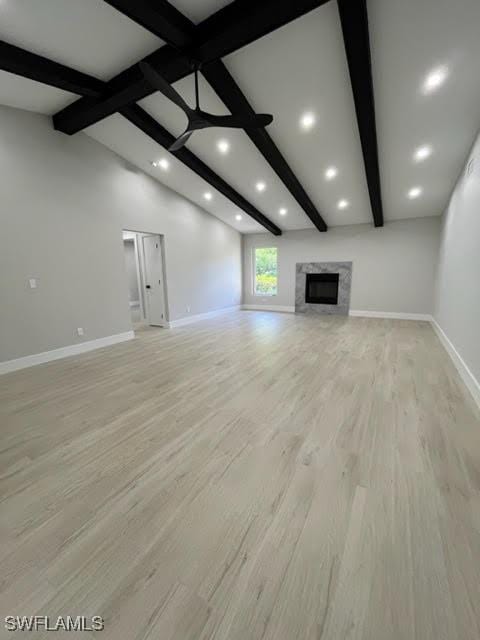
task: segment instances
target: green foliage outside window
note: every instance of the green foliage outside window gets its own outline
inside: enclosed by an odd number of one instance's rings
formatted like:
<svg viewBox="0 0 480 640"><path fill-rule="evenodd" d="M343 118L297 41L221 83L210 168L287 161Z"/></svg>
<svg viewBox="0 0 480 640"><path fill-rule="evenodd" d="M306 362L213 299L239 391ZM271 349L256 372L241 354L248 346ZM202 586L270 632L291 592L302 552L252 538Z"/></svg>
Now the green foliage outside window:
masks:
<svg viewBox="0 0 480 640"><path fill-rule="evenodd" d="M260 295L277 295L277 248L255 248L255 294Z"/></svg>

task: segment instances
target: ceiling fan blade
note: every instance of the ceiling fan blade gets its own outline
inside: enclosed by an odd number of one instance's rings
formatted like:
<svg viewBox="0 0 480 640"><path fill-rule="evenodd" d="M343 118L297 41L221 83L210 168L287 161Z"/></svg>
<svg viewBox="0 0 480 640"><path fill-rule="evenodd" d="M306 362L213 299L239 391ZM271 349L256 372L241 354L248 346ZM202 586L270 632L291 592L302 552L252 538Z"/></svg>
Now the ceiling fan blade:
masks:
<svg viewBox="0 0 480 640"><path fill-rule="evenodd" d="M256 114L252 116L239 116L233 115L221 116L210 114L205 112L201 112L202 117L212 126L218 127L235 128L247 129L252 128L262 128L269 125L273 120L273 116L269 114Z"/></svg>
<svg viewBox="0 0 480 640"><path fill-rule="evenodd" d="M175 89L148 63L140 62L139 66L144 76L150 85L161 93L188 114L193 110L189 106Z"/></svg>
<svg viewBox="0 0 480 640"><path fill-rule="evenodd" d="M190 137L192 135L193 131L188 129L178 137L169 148L168 150L171 151L175 151L183 147L186 143Z"/></svg>

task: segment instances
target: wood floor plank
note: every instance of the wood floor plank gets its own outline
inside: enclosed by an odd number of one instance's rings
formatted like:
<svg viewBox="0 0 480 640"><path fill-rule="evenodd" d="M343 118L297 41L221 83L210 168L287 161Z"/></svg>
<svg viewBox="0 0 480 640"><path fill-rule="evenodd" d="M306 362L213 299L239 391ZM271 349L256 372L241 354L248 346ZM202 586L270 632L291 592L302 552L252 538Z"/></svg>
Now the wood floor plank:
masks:
<svg viewBox="0 0 480 640"><path fill-rule="evenodd" d="M308 317L247 311L231 313L174 330L142 329L133 341L0 377L0 614L4 615L102 615L106 621L102 637L114 640L344 640L476 640L480 635L480 415L429 323L342 317Z"/></svg>

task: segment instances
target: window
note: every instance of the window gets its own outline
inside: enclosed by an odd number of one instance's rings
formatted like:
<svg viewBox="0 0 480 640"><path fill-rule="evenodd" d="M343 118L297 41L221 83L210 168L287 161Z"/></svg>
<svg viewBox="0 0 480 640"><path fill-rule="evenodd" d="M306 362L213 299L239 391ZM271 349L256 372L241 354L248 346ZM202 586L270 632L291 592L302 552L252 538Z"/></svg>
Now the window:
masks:
<svg viewBox="0 0 480 640"><path fill-rule="evenodd" d="M277 295L277 247L263 248L255 248L254 253L254 294L262 296L273 296Z"/></svg>

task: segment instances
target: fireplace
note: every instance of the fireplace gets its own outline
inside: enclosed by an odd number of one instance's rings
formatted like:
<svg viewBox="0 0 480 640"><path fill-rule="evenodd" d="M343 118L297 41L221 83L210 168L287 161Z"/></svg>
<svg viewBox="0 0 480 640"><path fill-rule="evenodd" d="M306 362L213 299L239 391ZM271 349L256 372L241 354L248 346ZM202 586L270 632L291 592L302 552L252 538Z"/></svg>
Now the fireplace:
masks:
<svg viewBox="0 0 480 640"><path fill-rule="evenodd" d="M323 304L338 305L339 273L306 273L305 299L305 303L316 304Z"/></svg>
<svg viewBox="0 0 480 640"><path fill-rule="evenodd" d="M352 277L352 262L324 262L296 263L295 290L295 312L304 314L327 315L343 315L348 316L350 305L350 296Z"/></svg>

